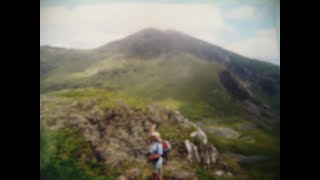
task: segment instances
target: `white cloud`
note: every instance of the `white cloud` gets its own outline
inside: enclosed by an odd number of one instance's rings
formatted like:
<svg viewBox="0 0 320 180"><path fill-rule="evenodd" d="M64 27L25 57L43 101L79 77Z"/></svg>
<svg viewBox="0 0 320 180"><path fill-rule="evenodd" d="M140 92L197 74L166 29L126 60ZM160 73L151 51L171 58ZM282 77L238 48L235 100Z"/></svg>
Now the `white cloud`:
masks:
<svg viewBox="0 0 320 180"><path fill-rule="evenodd" d="M258 10L254 7L249 5L244 5L233 9L226 14L226 17L234 19L243 20L245 20L257 18L261 17L261 15Z"/></svg>
<svg viewBox="0 0 320 180"><path fill-rule="evenodd" d="M220 31L233 32L232 28L226 25L220 9L210 4L166 4L146 3L142 4L136 3L111 3L99 5L85 5L77 6L71 10L61 7L40 7L40 45L48 45L79 48L93 48L128 35L147 27L153 27L163 29L173 29L184 32L193 36L215 43L220 42L219 37L215 32Z"/></svg>
<svg viewBox="0 0 320 180"><path fill-rule="evenodd" d="M271 62L275 64L280 64L280 56L277 44L276 28L272 28L270 29L266 29L256 32L254 36L248 39L238 41L229 43L230 44L226 44L226 48L240 54L244 55L248 57L255 58Z"/></svg>
<svg viewBox="0 0 320 180"><path fill-rule="evenodd" d="M135 3L106 3L108 4L90 5L82 5L69 9L59 6L49 6L40 8L40 45L48 45L73 48L94 48L124 37L140 30L144 28L151 27L162 29L172 29L183 32L195 37L223 47L245 56L271 61L279 62L275 29L269 29L258 31L255 35L248 39L237 41L230 41L223 38L229 35L233 35L237 34L241 37L238 31L226 23L222 10L211 4L177 4ZM244 6L233 11L229 16L234 16L238 18L249 18L255 14L256 10L250 6Z"/></svg>

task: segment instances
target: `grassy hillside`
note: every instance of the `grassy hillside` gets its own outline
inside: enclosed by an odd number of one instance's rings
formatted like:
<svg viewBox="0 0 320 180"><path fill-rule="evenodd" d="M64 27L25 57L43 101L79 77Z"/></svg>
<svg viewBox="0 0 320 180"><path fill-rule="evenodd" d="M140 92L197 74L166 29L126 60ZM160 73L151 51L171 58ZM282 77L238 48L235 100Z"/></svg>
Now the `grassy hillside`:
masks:
<svg viewBox="0 0 320 180"><path fill-rule="evenodd" d="M188 117L194 119L199 119L209 117L225 117L240 116L246 113L239 103L233 100L227 93L219 80L218 76L221 71L225 69L222 65L213 62L205 61L189 54L172 55L146 61L137 59L106 59L90 65L81 71L64 71L70 65L66 64L51 72L52 75L46 78L41 81L41 88L42 92L67 88L98 87L103 89L115 91L132 96L141 97L147 97L155 101L162 102L171 102Z"/></svg>
<svg viewBox="0 0 320 180"><path fill-rule="evenodd" d="M263 177L270 179L279 179L279 164L280 140L278 134L273 130L266 130L258 127L251 129L243 129L242 126L255 126L254 123L246 119L234 121L226 121L223 119L215 119L211 120L197 120L198 124L203 128L218 127L226 127L233 128L241 134L238 139L230 139L218 136L208 131L206 132L210 143L214 144L221 154L221 159L234 169L237 174L235 178L242 179L255 179ZM61 179L62 176L72 178L77 177L84 179L112 179L122 174L116 169L109 167L105 164L100 164L97 162L82 162L78 155L90 152L88 145L84 142L78 134L77 130L67 129L62 129L58 131L51 131L41 127L41 158L40 165L42 176L46 177ZM65 98L75 101L84 103L94 100L101 108L111 108L117 106L117 104L125 104L132 108L142 110L147 106L151 104L170 107L170 109L178 108L177 104L182 103L177 101L172 101L152 100L147 97L138 97L127 95L123 92L109 91L103 89L91 88L83 89L68 89L46 93L47 96ZM268 160L246 165L238 165L229 155L229 153L236 153L246 155L263 155L268 157ZM168 123L161 126L160 131L164 139L176 139L188 137L188 132L181 132L177 135L177 129L172 129ZM198 179L224 179L215 175L213 171L194 165ZM170 175L168 166L164 175ZM44 104L45 107L50 108L51 104ZM134 166L129 164L125 166L132 167ZM190 121L196 121L191 118Z"/></svg>
<svg viewBox="0 0 320 180"><path fill-rule="evenodd" d="M82 50L46 47L40 47L40 93L45 96L63 98L78 102L88 102L93 101L100 107L111 108L120 103L137 110L142 109L151 104L178 111L191 121L196 123L206 131L209 142L215 145L219 151L224 162L231 166L237 175L235 179L279 179L279 168L280 137L279 133L280 107L280 67L267 63L252 60L222 49L218 47L183 34L171 31L161 32L157 30L147 30L135 34L123 39L92 50ZM77 129L62 129L58 131L51 131L41 126L40 169L42 179L112 179L120 175L116 168L112 168L97 162L82 162L80 154L87 154L88 146L81 137L77 136ZM229 155L233 153L249 156L256 155L268 156L268 160L245 165L239 164ZM193 167L199 179L221 179L213 171L194 165ZM239 134L238 138L232 139L219 135L209 128L230 128ZM164 137L187 137L189 132L182 132L178 135L176 129L172 129L168 126L162 126L160 130ZM40 105L49 111L53 111L57 116L63 114L55 111L50 103ZM265 116L258 113L261 108L267 109L273 115ZM240 95L247 98L237 98L235 91L241 91ZM229 78L222 80L221 76L225 72ZM140 167L143 171L150 172L149 167ZM164 172L168 176L173 172ZM134 165L127 163L128 167Z"/></svg>
<svg viewBox="0 0 320 180"><path fill-rule="evenodd" d="M275 113L279 114L280 68L271 64L249 59L208 43L179 32L169 30L165 31L149 28L136 33L125 38L91 50L82 50L45 47L40 47L40 92L46 92L68 88L98 87L109 90L120 91L132 96L146 96L155 100L160 100L183 101L182 109L187 113L193 110L184 105L191 103L194 106L200 106L206 110L199 113L205 116L207 112L214 112L210 115L221 116L245 115L237 100L231 97L221 83L219 77L220 72L226 70L234 74L239 84L242 84L261 101L269 106Z"/></svg>

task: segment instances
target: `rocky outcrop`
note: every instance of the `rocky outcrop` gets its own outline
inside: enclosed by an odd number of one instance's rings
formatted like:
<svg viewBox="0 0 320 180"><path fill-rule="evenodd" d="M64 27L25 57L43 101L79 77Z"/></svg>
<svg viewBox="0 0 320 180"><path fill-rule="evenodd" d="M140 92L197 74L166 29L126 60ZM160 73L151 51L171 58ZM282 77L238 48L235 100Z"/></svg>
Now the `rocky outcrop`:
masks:
<svg viewBox="0 0 320 180"><path fill-rule="evenodd" d="M196 162L205 166L209 167L217 163L218 156L218 152L216 148L211 144L208 144L208 139L206 134L199 126L185 118L177 111L173 112L175 113L170 113L170 115L173 119L175 121L181 123L182 126L187 127L192 127L196 130L190 133L190 138L184 140L184 144L187 151L187 159L191 162Z"/></svg>
<svg viewBox="0 0 320 180"><path fill-rule="evenodd" d="M90 157L94 157L97 161L106 163L112 167L118 167L125 162L136 164L138 168L147 164L145 156L150 144L148 135L151 125L155 123L159 127L170 124L170 130L179 129L180 131L170 139L172 150L172 154L177 154L173 156L169 156L169 161L183 163L190 167L195 163L207 168L214 168L218 166L219 162L219 154L214 145L209 143L205 132L199 127L184 117L177 111L173 111L151 105L141 109L134 109L122 104L115 105L114 107L102 108L97 105L96 101L76 102L65 99L54 98L43 96L41 99L41 123L47 128L54 130L65 127L69 127L79 129L81 133L90 146L92 153ZM140 171L136 170L127 170L125 176L135 176ZM184 136L180 134L187 132Z"/></svg>
<svg viewBox="0 0 320 180"><path fill-rule="evenodd" d="M207 166L214 165L217 161L218 156L218 152L216 148L212 145L205 145L203 144L198 146L196 145L188 139L184 141L188 154L188 160L192 162L193 161L195 161L199 163Z"/></svg>

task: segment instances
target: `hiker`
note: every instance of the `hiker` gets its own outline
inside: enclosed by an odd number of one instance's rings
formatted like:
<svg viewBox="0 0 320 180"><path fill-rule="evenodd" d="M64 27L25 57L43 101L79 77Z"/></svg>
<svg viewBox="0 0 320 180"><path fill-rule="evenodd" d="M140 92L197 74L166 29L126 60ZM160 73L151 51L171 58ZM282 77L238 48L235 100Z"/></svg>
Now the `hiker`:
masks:
<svg viewBox="0 0 320 180"><path fill-rule="evenodd" d="M159 132L153 131L150 136L152 143L150 147L150 149L148 157L148 161L150 161L152 166L153 180L162 180L162 172L163 156L162 158L163 152L163 147L161 143L162 142L161 137Z"/></svg>

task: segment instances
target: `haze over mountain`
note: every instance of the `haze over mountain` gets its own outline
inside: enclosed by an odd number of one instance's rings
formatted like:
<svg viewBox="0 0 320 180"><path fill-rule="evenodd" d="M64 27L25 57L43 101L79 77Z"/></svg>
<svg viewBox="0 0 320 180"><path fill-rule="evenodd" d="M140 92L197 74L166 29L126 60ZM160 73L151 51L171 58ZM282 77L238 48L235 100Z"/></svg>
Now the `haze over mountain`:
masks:
<svg viewBox="0 0 320 180"><path fill-rule="evenodd" d="M203 41L194 38L182 33L171 30L163 31L151 28L147 28L121 40L112 42L98 48L89 50L64 49L45 46L40 48L40 62L41 90L46 91L68 87L86 87L93 86L109 88L117 88L123 90L133 89L139 85L146 83L150 77L150 84L146 85L144 89L139 89L143 92L148 91L153 91L153 86L162 86L158 88L169 89L174 87L167 87L170 83L177 85L183 85L181 82L195 83L194 78L204 72L202 68L207 68L208 74L204 75L207 80L203 85L215 82L223 86L225 90L235 98L244 100L249 98L255 104L261 104L254 94L259 92L265 102L276 109L279 107L279 102L268 102L268 100L278 95L280 80L280 69L278 66L244 57ZM239 90L233 93L235 87L231 87L230 82L234 82L233 86L239 86L239 89L243 88L243 92ZM210 92L212 87L203 87L199 86L203 92ZM152 81L153 78L162 78L163 82ZM148 73L154 73L152 77L147 75ZM171 77L167 77L168 73L171 73ZM143 64L143 66L137 65L137 63ZM160 70L159 74L154 70ZM196 74L198 70L203 71ZM135 74L133 77L129 74ZM220 77L214 77L214 74ZM179 86L176 90L180 90ZM134 92L138 93L138 89ZM212 69L207 67L212 66ZM141 76L141 79L136 77Z"/></svg>
<svg viewBox="0 0 320 180"><path fill-rule="evenodd" d="M152 28L148 28L135 33L124 38L94 49L83 50L44 46L40 46L40 74L41 114L43 127L55 130L65 127L80 129L85 140L91 142L90 146L97 161L118 168L130 169L134 165L122 165L123 161L120 157L129 156L131 150L126 148L131 147L136 154L132 161L141 162L139 171L144 168L143 156L144 134L145 123L156 122L161 125L160 130L162 134L174 142L176 155L172 159L172 164L167 167L174 172L178 169L186 173L188 177L213 177L209 174L223 166L225 174L230 173L234 175L243 173L254 179L260 177L278 177L280 105L280 67L275 65L242 56L183 33L172 30L160 30ZM193 122L198 134L206 133L205 137L201 136L201 140L207 141L212 144L197 144L197 140L191 140L191 144L197 146L202 160L198 160L200 167L186 160L188 153L183 147L191 132L184 123ZM217 148L221 155L211 171L205 168L204 162L207 157L201 153L215 153L214 157L218 156L215 148L208 150L211 145ZM240 168L238 162L251 162L254 159L268 159L258 167L254 165ZM131 133L136 144L122 140ZM166 177L177 178L177 175L171 175L167 172ZM184 166L175 167L177 162L183 162ZM83 147L83 153L90 159L88 154ZM174 126L180 132L169 129ZM114 142L118 142L120 146L116 146ZM182 149L181 156L177 154ZM111 152L116 155L110 157ZM258 177L259 172L264 175Z"/></svg>

